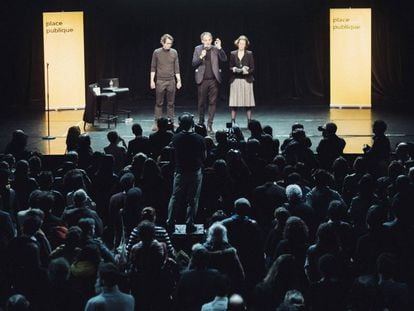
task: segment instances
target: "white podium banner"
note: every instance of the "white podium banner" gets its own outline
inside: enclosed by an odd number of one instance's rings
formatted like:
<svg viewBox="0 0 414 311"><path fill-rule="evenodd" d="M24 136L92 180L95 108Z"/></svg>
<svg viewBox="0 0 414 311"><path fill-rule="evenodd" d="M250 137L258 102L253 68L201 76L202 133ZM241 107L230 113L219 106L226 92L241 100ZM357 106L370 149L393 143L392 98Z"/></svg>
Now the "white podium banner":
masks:
<svg viewBox="0 0 414 311"><path fill-rule="evenodd" d="M84 108L85 104L85 80L84 47L83 12L44 12L43 17L44 62L45 96L45 103L47 103L47 94L49 85L49 103L50 109L63 109Z"/></svg>
<svg viewBox="0 0 414 311"><path fill-rule="evenodd" d="M371 9L351 9L330 9L330 103L331 107L371 107Z"/></svg>

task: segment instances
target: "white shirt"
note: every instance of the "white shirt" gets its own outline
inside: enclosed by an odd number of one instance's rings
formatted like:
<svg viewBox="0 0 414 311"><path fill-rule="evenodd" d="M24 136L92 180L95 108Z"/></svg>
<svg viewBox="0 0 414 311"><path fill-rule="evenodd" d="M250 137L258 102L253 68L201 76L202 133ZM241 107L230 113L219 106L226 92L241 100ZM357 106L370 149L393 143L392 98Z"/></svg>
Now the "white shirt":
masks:
<svg viewBox="0 0 414 311"><path fill-rule="evenodd" d="M226 311L228 307L228 298L226 297L220 297L216 296L214 300L210 302L203 305L201 311Z"/></svg>

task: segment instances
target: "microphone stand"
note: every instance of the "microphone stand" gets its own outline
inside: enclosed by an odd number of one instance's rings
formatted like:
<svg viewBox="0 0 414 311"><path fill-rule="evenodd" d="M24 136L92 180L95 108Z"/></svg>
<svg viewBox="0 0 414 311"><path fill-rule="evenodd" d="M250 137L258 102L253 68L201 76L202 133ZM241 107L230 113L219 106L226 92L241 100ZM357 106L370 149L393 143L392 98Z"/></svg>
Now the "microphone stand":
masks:
<svg viewBox="0 0 414 311"><path fill-rule="evenodd" d="M47 63L46 77L47 79L46 91L47 117L47 136L43 136L42 139L45 140L52 140L56 138L56 137L50 135L50 117L49 98L49 63Z"/></svg>

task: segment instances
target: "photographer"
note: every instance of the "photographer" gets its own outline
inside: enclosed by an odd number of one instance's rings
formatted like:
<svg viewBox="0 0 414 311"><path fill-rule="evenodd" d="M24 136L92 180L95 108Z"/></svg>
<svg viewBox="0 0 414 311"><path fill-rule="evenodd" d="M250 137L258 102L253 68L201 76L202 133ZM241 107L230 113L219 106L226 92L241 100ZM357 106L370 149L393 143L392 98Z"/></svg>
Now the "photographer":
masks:
<svg viewBox="0 0 414 311"><path fill-rule="evenodd" d="M334 160L343 154L343 151L346 144L345 140L341 138L336 135L337 127L335 123L329 122L323 126L319 126L318 130L322 132L323 137L316 149L318 156L319 162L321 167L325 169L330 169Z"/></svg>

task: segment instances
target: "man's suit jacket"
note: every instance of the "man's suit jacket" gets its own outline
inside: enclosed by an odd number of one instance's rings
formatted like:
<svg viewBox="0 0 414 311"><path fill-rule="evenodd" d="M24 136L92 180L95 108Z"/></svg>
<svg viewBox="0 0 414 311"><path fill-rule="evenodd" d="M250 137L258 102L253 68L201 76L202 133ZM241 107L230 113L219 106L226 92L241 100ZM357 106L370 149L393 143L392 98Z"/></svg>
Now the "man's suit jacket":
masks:
<svg viewBox="0 0 414 311"><path fill-rule="evenodd" d="M195 69L195 80L197 84L201 84L203 80L204 75L205 71L205 66L204 59L200 59L200 56L203 49L203 45L199 45L195 47L193 55L192 64ZM223 49L219 49L214 46L211 46L211 60L212 70L215 77L220 84L222 80L221 77L221 71L219 67L219 61L223 62L227 61L227 56Z"/></svg>

